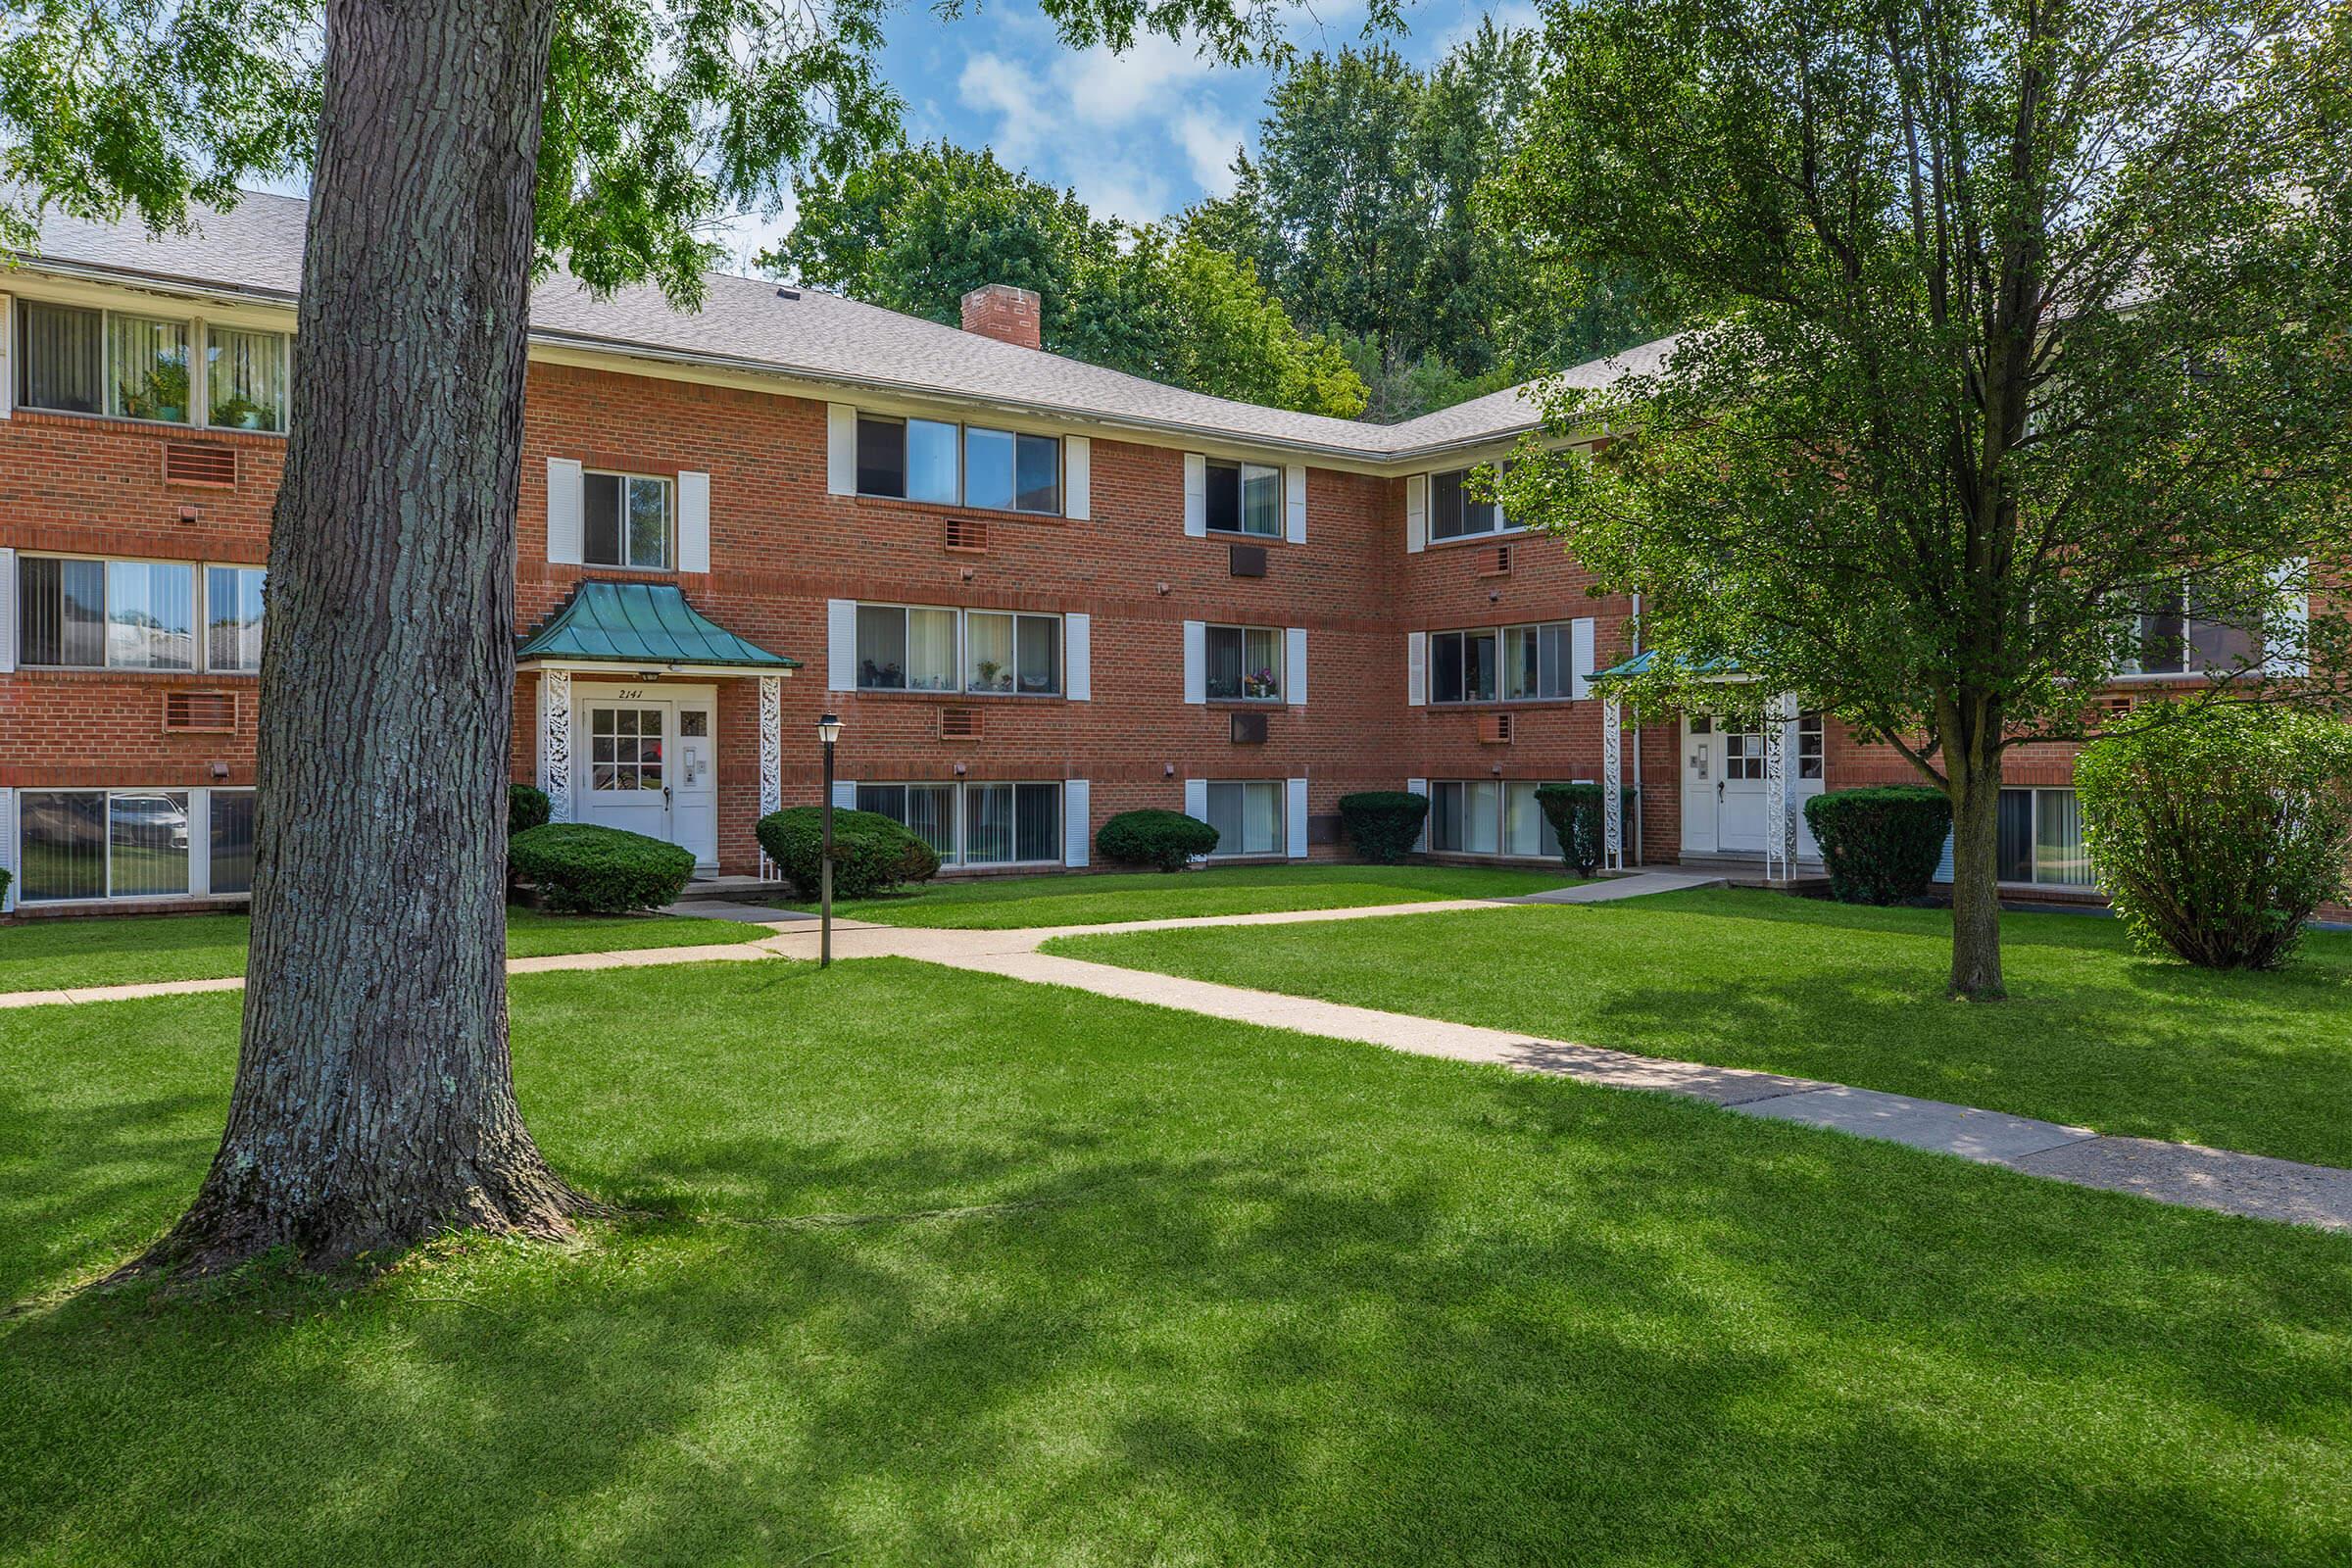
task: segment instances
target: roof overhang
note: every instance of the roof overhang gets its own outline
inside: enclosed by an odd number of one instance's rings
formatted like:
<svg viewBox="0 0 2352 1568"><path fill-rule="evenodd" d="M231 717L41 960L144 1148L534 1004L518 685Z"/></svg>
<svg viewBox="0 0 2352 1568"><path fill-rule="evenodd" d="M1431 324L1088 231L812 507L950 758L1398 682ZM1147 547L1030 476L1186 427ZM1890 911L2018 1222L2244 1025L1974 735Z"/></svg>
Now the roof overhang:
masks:
<svg viewBox="0 0 2352 1568"><path fill-rule="evenodd" d="M518 669L591 669L620 674L790 675L799 662L768 651L722 626L694 608L672 582L583 580L548 619L517 640Z"/></svg>

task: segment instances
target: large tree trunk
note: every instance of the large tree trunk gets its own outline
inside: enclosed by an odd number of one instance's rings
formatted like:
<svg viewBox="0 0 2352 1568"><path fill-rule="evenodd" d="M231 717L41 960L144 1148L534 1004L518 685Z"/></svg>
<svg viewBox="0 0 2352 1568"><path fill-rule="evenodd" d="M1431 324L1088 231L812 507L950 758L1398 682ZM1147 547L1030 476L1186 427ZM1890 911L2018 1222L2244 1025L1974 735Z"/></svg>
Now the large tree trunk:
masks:
<svg viewBox="0 0 2352 1568"><path fill-rule="evenodd" d="M1998 762L1954 756L1947 769L1953 820L1953 933L1949 992L1956 999L1992 1002L2005 996L2000 946L1997 837L2001 775Z"/></svg>
<svg viewBox="0 0 2352 1568"><path fill-rule="evenodd" d="M547 1167L523 1127L511 1087L504 974L505 792L511 738L513 589L536 159L554 0L329 0L325 90L294 365L294 417L274 521L261 687L259 833L242 1046L226 1133L198 1198L147 1264L204 1273L279 1247L319 1267L463 1226L556 1237L583 1204Z"/></svg>

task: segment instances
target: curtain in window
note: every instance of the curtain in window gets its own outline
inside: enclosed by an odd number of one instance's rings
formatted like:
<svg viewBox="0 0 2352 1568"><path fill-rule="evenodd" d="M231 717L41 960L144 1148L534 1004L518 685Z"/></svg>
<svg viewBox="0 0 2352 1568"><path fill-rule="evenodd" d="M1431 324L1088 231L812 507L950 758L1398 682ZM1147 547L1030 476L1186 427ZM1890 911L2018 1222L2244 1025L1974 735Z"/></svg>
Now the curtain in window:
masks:
<svg viewBox="0 0 2352 1568"><path fill-rule="evenodd" d="M911 610L906 612L906 684L909 690L952 691L956 688L956 612L949 610Z"/></svg>
<svg viewBox="0 0 2352 1568"><path fill-rule="evenodd" d="M1271 699L1279 696L1283 659L1280 633L1270 628L1246 628L1243 634L1242 695L1252 698Z"/></svg>
<svg viewBox="0 0 2352 1568"><path fill-rule="evenodd" d="M2076 792L2068 788L2036 791L2034 880L2040 884L2073 887L2090 887L2093 880L2083 840L2081 809Z"/></svg>
<svg viewBox="0 0 2352 1568"><path fill-rule="evenodd" d="M964 785L965 810L964 850L966 864L1007 863L1014 858L1014 788L1009 784Z"/></svg>
<svg viewBox="0 0 2352 1568"><path fill-rule="evenodd" d="M1441 781L1432 785L1431 807L1428 820L1430 846L1434 851L1458 853L1462 848L1462 785L1457 782Z"/></svg>
<svg viewBox="0 0 2352 1568"><path fill-rule="evenodd" d="M1242 532L1271 537L1282 533L1282 469L1248 465L1243 471Z"/></svg>
<svg viewBox="0 0 2352 1568"><path fill-rule="evenodd" d="M910 785L906 788L904 824L946 861L953 861L956 856L955 835L955 784Z"/></svg>
<svg viewBox="0 0 2352 1568"><path fill-rule="evenodd" d="M1205 672L1204 677L1204 695L1211 700L1233 700L1242 696L1242 677L1244 661L1243 634L1241 628L1210 626L1204 632Z"/></svg>
<svg viewBox="0 0 2352 1568"><path fill-rule="evenodd" d="M1243 838L1245 853L1255 855L1277 853L1283 842L1283 802L1281 785L1270 781L1253 781L1244 786Z"/></svg>
<svg viewBox="0 0 2352 1568"><path fill-rule="evenodd" d="M1474 854L1496 854L1499 849L1499 786L1494 781L1466 781L1463 786L1463 851Z"/></svg>
<svg viewBox="0 0 2352 1568"><path fill-rule="evenodd" d="M114 795L109 802L109 856L111 892L116 898L184 894L189 891L190 825L187 795L181 791Z"/></svg>
<svg viewBox="0 0 2352 1568"><path fill-rule="evenodd" d="M1059 692L1059 620L1052 616L1021 615L1017 622L1017 657L1018 690L1029 695L1048 695Z"/></svg>
<svg viewBox="0 0 2352 1568"><path fill-rule="evenodd" d="M107 799L101 792L24 792L20 796L22 850L18 898L24 903L102 898L107 894L106 845L107 831Z"/></svg>
<svg viewBox="0 0 2352 1568"><path fill-rule="evenodd" d="M1549 837L1548 824L1535 798L1537 783L1514 781L1504 785L1503 854L1519 857L1537 857L1545 854L1544 840ZM1552 853L1556 853L1556 839Z"/></svg>
<svg viewBox="0 0 2352 1568"><path fill-rule="evenodd" d="M1010 613L975 612L967 616L966 629L968 645L967 690L978 693L1010 692L1015 688L1013 617Z"/></svg>
<svg viewBox="0 0 2352 1568"><path fill-rule="evenodd" d="M285 428L287 361L285 337L277 333L243 331L211 326L207 327L208 393L208 421L213 425L280 432Z"/></svg>
<svg viewBox="0 0 2352 1568"><path fill-rule="evenodd" d="M860 606L857 612L857 684L862 689L902 689L906 686L906 612L898 608Z"/></svg>
<svg viewBox="0 0 2352 1568"><path fill-rule="evenodd" d="M109 317L109 379L113 389L113 413L129 417L176 422L188 421L190 389L187 327L183 323L131 317Z"/></svg>
<svg viewBox="0 0 2352 1568"><path fill-rule="evenodd" d="M1996 824L1996 876L2000 881L2024 883L2033 881L2034 860L2034 791L2027 789L2003 789L1999 796Z"/></svg>
<svg viewBox="0 0 2352 1568"><path fill-rule="evenodd" d="M1015 858L1024 861L1049 861L1061 859L1061 830L1060 788L1054 783L1014 785L1015 807Z"/></svg>
<svg viewBox="0 0 2352 1568"><path fill-rule="evenodd" d="M1496 634L1489 632L1464 635L1463 639L1464 700L1482 702L1494 700L1497 688Z"/></svg>
<svg viewBox="0 0 2352 1568"><path fill-rule="evenodd" d="M24 406L70 413L96 414L105 412L104 318L100 312L31 304L25 304L20 316L23 330L21 395Z"/></svg>
<svg viewBox="0 0 2352 1568"><path fill-rule="evenodd" d="M107 564L108 664L115 668L191 669L193 647L193 567L187 564L117 563Z"/></svg>
<svg viewBox="0 0 2352 1568"><path fill-rule="evenodd" d="M207 572L208 667L215 670L258 670L260 665L265 571L259 568L212 567Z"/></svg>
<svg viewBox="0 0 2352 1568"><path fill-rule="evenodd" d="M255 796L250 792L214 790L210 797L209 857L211 891L216 894L250 893L254 853Z"/></svg>
<svg viewBox="0 0 2352 1568"><path fill-rule="evenodd" d="M24 557L20 558L20 662L29 665L95 667L106 663L106 564L98 561Z"/></svg>

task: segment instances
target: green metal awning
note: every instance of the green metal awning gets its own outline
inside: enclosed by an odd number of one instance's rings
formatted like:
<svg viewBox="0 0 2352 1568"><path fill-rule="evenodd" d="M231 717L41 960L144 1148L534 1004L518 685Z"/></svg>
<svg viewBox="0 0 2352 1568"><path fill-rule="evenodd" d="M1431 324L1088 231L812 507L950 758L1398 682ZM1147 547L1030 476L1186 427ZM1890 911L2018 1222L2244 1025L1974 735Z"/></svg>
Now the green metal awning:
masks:
<svg viewBox="0 0 2352 1568"><path fill-rule="evenodd" d="M1612 683L1625 681L1650 673L1656 663L1657 657L1654 650L1639 654L1591 677L1594 683ZM1710 660L1689 672L1692 677L1701 680L1731 680L1740 677L1738 662L1728 659Z"/></svg>
<svg viewBox="0 0 2352 1568"><path fill-rule="evenodd" d="M799 668L799 662L767 651L717 624L697 611L675 585L639 582L586 581L548 620L519 641L517 661L574 662L647 667L678 665L726 667L751 672L781 672Z"/></svg>

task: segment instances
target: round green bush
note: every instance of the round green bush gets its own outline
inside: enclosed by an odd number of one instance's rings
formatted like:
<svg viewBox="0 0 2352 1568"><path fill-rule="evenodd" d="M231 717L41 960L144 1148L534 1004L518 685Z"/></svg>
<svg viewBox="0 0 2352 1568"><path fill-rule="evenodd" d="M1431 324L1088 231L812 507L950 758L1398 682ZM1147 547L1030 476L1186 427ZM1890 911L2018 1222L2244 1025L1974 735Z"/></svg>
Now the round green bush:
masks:
<svg viewBox="0 0 2352 1568"><path fill-rule="evenodd" d="M1181 812L1147 808L1120 813L1108 819L1097 833L1096 846L1106 858L1120 863L1148 866L1170 872L1183 869L1193 858L1208 856L1216 847L1220 836L1216 827Z"/></svg>
<svg viewBox="0 0 2352 1568"><path fill-rule="evenodd" d="M2193 964L2220 969L2271 969L2289 958L2314 908L2345 894L2347 851L2352 849L2352 727L2318 713L2232 704L2173 715L2141 710L2149 727L2096 741L2077 760L2076 781L2094 876L2143 953L2170 953Z"/></svg>
<svg viewBox="0 0 2352 1568"><path fill-rule="evenodd" d="M514 835L509 842L510 870L533 884L546 907L563 912L618 913L663 906L674 902L693 875L695 861L690 851L640 834L588 824L545 824Z"/></svg>
<svg viewBox="0 0 2352 1568"><path fill-rule="evenodd" d="M552 804L546 793L533 786L510 783L508 830L510 836L548 824L552 815Z"/></svg>
<svg viewBox="0 0 2352 1568"><path fill-rule="evenodd" d="M1885 906L1906 903L1927 895L1952 825L1949 799L1939 790L1928 785L1888 785L1826 792L1804 802L1805 818L1822 852L1834 898L1842 903Z"/></svg>
<svg viewBox="0 0 2352 1568"><path fill-rule="evenodd" d="M1534 797L1550 824L1559 845L1563 866L1583 876L1589 876L1604 862L1606 850L1605 789L1597 783L1541 784ZM1632 786L1621 786L1621 833L1630 841L1632 820L1638 808L1638 791Z"/></svg>
<svg viewBox="0 0 2352 1568"><path fill-rule="evenodd" d="M1338 808L1346 837L1364 860L1381 864L1396 863L1414 849L1429 810L1428 797L1401 791L1373 791L1348 794L1340 798Z"/></svg>
<svg viewBox="0 0 2352 1568"><path fill-rule="evenodd" d="M833 890L836 899L864 899L906 884L930 880L940 868L939 857L923 840L896 820L878 813L836 808L832 813L834 830ZM823 810L821 807L796 807L770 813L760 820L756 829L760 845L803 898L816 898L821 894Z"/></svg>

